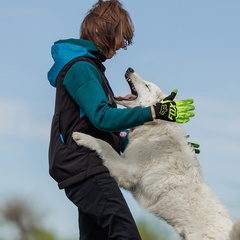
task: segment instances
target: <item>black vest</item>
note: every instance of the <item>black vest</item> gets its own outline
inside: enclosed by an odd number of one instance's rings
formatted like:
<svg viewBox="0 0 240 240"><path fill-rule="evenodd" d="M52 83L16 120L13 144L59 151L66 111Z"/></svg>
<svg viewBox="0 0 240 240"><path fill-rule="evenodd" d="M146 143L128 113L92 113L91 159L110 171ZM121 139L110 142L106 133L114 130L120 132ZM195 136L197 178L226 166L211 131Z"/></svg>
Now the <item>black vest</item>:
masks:
<svg viewBox="0 0 240 240"><path fill-rule="evenodd" d="M78 57L69 62L60 72L57 78L56 94L55 107L55 111L52 122L49 149L49 170L50 174L58 183L59 188L61 189L83 180L95 174L108 171L108 170L102 163L102 161L95 152L87 148L77 145L72 138L72 133L76 131L85 133L97 138L99 138L107 142L118 152L120 152L120 143L118 134L111 132L105 132L98 129L92 124L86 116L80 118L80 108L68 93L63 85L63 81L66 74L72 65L78 61L86 61L94 65L101 75L102 81L102 86L109 100L108 106L116 108L116 104L113 100L113 93L104 74L105 67L104 67L99 59L95 58Z"/></svg>

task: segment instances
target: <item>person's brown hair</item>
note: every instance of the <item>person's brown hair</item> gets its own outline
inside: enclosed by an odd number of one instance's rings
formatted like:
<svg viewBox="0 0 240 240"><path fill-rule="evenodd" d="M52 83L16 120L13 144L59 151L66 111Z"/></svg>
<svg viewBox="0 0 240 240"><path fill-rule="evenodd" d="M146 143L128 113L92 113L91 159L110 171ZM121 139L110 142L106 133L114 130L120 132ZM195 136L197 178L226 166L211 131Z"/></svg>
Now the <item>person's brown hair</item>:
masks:
<svg viewBox="0 0 240 240"><path fill-rule="evenodd" d="M117 0L110 0L106 1L100 0L89 10L81 25L80 32L80 38L89 40L93 42L99 49L101 53L105 56L107 56L109 52L115 52L120 45L126 47L132 43L134 32L134 27L131 18L129 14L123 7L121 3Z"/></svg>

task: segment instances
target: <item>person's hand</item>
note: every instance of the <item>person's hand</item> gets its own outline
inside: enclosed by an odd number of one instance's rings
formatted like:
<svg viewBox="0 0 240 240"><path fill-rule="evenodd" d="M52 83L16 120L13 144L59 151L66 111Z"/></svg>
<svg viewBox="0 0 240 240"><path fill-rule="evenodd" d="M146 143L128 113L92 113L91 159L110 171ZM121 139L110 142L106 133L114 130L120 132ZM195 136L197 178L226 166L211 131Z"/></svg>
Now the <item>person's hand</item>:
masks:
<svg viewBox="0 0 240 240"><path fill-rule="evenodd" d="M191 146L197 155L198 154L200 153L200 144L195 142L188 142L189 146L190 144ZM186 138L189 138L191 136L187 135Z"/></svg>
<svg viewBox="0 0 240 240"><path fill-rule="evenodd" d="M189 146L190 144L191 146L197 155L198 154L200 153L200 144L193 142L188 142Z"/></svg>
<svg viewBox="0 0 240 240"><path fill-rule="evenodd" d="M193 99L178 100L174 101L173 101L177 93L177 89L174 89L170 95L165 98L160 102L156 103L153 107L155 111L155 118L158 119L174 122L181 123L181 124L186 123L191 119L189 118L195 116L195 115L193 111L195 108L193 104Z"/></svg>

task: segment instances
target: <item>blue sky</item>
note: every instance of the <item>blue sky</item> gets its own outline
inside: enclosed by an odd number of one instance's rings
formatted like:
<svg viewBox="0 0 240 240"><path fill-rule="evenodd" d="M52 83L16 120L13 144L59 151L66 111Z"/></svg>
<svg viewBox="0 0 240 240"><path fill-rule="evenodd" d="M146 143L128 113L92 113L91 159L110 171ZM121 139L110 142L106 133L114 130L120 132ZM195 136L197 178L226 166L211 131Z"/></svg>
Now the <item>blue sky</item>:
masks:
<svg viewBox="0 0 240 240"><path fill-rule="evenodd" d="M128 86L124 79L125 70L131 66L145 79L153 82L160 86L166 93L175 88L179 89L178 98L194 97L196 109L196 116L187 124L183 126L191 136L191 140L201 143L201 153L198 157L201 164L206 181L214 190L224 205L229 209L231 216L234 221L240 216L240 103L239 97L240 81L240 17L239 13L240 5L239 0L194 0L171 0L167 1L157 0L142 1L126 0L123 3L131 15L135 26L135 33L134 44L125 51L121 49L112 60L106 62L107 71L106 73L114 91L118 95L128 93ZM44 1L22 0L1 1L0 14L0 27L1 31L0 46L0 84L0 107L1 111L0 124L0 204L10 197L21 195L30 200L37 209L46 213L45 225L62 236L71 236L77 240L77 210L66 198L63 191L58 190L57 186L48 174L48 160L47 156L50 124L54 106L54 90L47 81L46 75L53 62L50 53L50 48L55 40L67 38L78 38L80 24L87 11L95 1L89 0L74 0L66 1L60 0ZM124 193L136 219L143 216L150 222L158 223L160 221L142 211L128 193Z"/></svg>

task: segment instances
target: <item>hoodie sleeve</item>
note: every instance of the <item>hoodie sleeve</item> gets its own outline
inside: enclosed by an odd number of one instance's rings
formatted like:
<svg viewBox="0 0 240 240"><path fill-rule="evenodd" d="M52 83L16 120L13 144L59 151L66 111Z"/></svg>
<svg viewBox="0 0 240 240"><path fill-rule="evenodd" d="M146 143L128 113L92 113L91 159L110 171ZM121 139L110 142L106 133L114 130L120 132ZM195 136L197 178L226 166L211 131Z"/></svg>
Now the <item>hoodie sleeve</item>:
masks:
<svg viewBox="0 0 240 240"><path fill-rule="evenodd" d="M74 64L70 69L66 75L64 81L64 85L66 89L89 119L94 125L97 128L104 131L120 131L124 129L132 128L153 120L150 107L143 108L141 107L136 107L131 109L123 108L112 108L108 106L108 100L104 91L102 87L102 80L100 75L96 68L91 64L87 62L81 61Z"/></svg>

